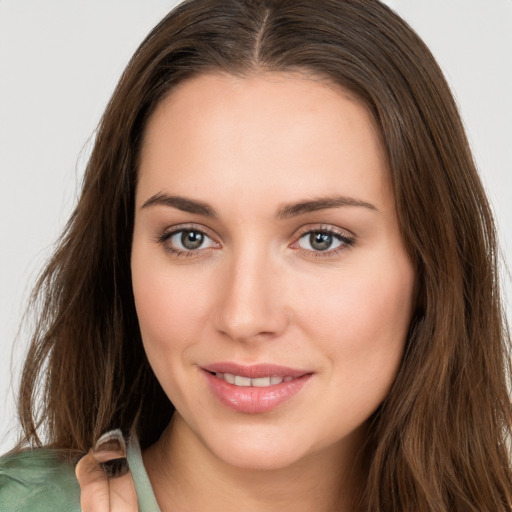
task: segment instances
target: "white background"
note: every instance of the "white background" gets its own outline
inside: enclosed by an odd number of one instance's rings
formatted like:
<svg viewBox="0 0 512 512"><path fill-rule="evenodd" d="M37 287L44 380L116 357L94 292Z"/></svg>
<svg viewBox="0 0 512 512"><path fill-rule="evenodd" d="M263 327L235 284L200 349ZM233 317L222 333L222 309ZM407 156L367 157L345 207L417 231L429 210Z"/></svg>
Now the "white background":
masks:
<svg viewBox="0 0 512 512"><path fill-rule="evenodd" d="M143 37L176 2L171 0L75 0L0 0L0 454L13 446L16 435L14 396L28 336L22 331L14 342L28 294L75 202L92 135L123 68ZM389 4L415 28L428 44L444 70L457 98L484 183L495 210L502 241L504 260L511 264L512 232L512 175L512 0L388 0ZM503 281L511 297L510 279L503 271ZM512 307L507 303L508 316L512 319Z"/></svg>

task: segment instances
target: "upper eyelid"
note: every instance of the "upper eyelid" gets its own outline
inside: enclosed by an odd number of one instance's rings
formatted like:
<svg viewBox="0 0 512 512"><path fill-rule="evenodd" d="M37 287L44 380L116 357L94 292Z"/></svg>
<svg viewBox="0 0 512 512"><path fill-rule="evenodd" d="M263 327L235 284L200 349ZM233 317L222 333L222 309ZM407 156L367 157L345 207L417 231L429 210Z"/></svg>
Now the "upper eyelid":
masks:
<svg viewBox="0 0 512 512"><path fill-rule="evenodd" d="M173 226L163 230L157 236L155 241L164 247L166 251L172 253L176 256L182 255L193 256L193 255L200 256L200 254L204 254L204 251L208 251L215 248L212 246L194 249L178 248L172 246L175 245L170 243L173 237L181 232L187 231L198 232L204 235L215 245L220 245L216 239L208 234L206 229L200 229L193 226L181 226Z"/></svg>
<svg viewBox="0 0 512 512"><path fill-rule="evenodd" d="M292 244L296 243L301 238L305 235L316 232L325 232L352 240L356 240L356 236L349 230L328 224L308 224L297 229L292 236L293 240ZM182 231L197 231L202 233L217 243L221 243L221 237L215 234L212 234L212 230L200 224L192 223L184 223L181 224L170 226L162 230L157 238L160 240L164 237L167 239L171 236Z"/></svg>
<svg viewBox="0 0 512 512"><path fill-rule="evenodd" d="M206 235L210 238L214 240L219 237L213 236L211 230L201 225L194 224L190 224L184 223L186 224L180 224L168 227L161 230L161 236L169 236L173 235L182 231L196 231Z"/></svg>
<svg viewBox="0 0 512 512"><path fill-rule="evenodd" d="M304 226L300 228L296 232L295 236L300 238L306 234L310 233L321 232L326 232L332 234L338 235L347 238L354 239L356 238L355 234L350 231L346 229L337 227L330 225L321 224L319 225L312 225Z"/></svg>
<svg viewBox="0 0 512 512"><path fill-rule="evenodd" d="M217 246L221 245L217 237L211 235L208 229L204 227L197 228L197 225L184 224L180 225L169 226L157 232L154 241L158 244L164 246L168 250L175 253L178 252L185 252L189 254L199 253L201 251L205 251L215 248L213 247L208 247L188 250L184 249L172 249L169 245L173 236L183 231L193 231L200 232Z"/></svg>

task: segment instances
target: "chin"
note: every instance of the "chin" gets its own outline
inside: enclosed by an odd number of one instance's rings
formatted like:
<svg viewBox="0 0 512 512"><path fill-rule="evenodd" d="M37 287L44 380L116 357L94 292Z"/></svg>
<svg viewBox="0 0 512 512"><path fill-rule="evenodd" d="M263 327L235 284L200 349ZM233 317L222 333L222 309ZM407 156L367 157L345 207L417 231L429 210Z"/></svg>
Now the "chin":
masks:
<svg viewBox="0 0 512 512"><path fill-rule="evenodd" d="M216 457L228 465L239 469L259 471L277 470L289 467L300 462L321 451L325 446L330 444L328 439L317 439L304 425L296 424L292 427L269 421L264 426L260 423L251 425L233 424L225 428L216 428L198 433L203 445Z"/></svg>
<svg viewBox="0 0 512 512"><path fill-rule="evenodd" d="M240 469L258 471L266 471L283 469L292 465L302 459L305 454L296 446L281 442L270 443L263 440L260 442L249 442L242 440L236 440L236 442L231 442L228 446L218 447L210 447L216 456L229 465Z"/></svg>

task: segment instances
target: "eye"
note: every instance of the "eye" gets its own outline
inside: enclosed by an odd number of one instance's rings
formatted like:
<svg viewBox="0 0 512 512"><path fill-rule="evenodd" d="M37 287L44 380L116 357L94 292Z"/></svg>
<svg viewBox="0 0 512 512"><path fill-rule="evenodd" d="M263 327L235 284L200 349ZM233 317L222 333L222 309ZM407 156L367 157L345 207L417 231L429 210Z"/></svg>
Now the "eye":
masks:
<svg viewBox="0 0 512 512"><path fill-rule="evenodd" d="M323 252L329 254L335 253L338 250L348 246L353 245L353 239L338 233L328 230L316 230L314 231L309 231L301 236L298 241L297 244L299 248L309 251L318 252Z"/></svg>
<svg viewBox="0 0 512 512"><path fill-rule="evenodd" d="M180 230L165 234L161 237L160 241L165 245L166 249L174 253L187 253L217 246L217 245L205 232L195 229L180 229Z"/></svg>

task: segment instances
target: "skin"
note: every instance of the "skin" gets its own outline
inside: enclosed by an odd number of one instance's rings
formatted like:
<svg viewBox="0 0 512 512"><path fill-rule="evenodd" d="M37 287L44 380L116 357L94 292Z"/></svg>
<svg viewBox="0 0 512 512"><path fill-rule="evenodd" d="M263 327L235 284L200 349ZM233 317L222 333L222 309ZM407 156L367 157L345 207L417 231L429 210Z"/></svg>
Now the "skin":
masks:
<svg viewBox="0 0 512 512"><path fill-rule="evenodd" d="M142 149L132 248L133 289L144 346L154 373L178 411L159 441L144 454L144 461L162 510L241 510L292 511L352 510L351 503L364 477L364 464L359 456L366 437L367 420L388 394L400 364L413 307L414 271L400 235L387 162L377 128L365 107L340 87L310 77L289 73L265 73L243 78L219 74L203 75L182 83L158 106L147 126ZM234 361L241 364L272 363L309 371L313 374L301 391L271 411L255 414L237 412L220 403L207 386L200 367L219 361ZM150 199L165 194L207 203L218 214L214 217L185 211ZM346 203L287 216L275 216L288 204L334 197L350 198ZM205 244L191 251L179 245L180 236L164 237L183 228L205 232ZM311 245L309 232L334 232L330 248L321 252Z"/></svg>
<svg viewBox="0 0 512 512"><path fill-rule="evenodd" d="M126 456L126 451L95 452L92 448L78 463L75 470L81 488L80 503L82 512L138 512L137 496L130 472L118 478L108 478L100 464L111 460Z"/></svg>

